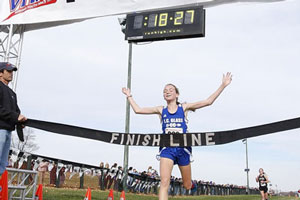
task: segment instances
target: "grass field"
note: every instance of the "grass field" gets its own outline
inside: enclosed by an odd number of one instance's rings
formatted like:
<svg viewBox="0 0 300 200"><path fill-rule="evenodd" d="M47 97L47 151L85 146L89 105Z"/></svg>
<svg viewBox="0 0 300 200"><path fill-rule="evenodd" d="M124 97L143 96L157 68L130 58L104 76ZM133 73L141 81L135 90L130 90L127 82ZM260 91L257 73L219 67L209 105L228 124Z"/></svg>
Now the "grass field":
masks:
<svg viewBox="0 0 300 200"><path fill-rule="evenodd" d="M64 183L61 188L49 187L49 173L47 173L45 179L45 185L43 189L43 200L83 200L85 196L87 189L75 189L79 187L79 177L76 175L69 180L69 173L67 173L66 179ZM234 196L189 196L185 197L181 196L171 198L171 196L169 200L226 200L260 200L260 196L256 195L251 195L247 196L243 195L236 195ZM108 195L110 191L102 191L98 189L98 181L97 177L85 176L84 179L84 188L90 187L92 190L92 200L107 200ZM154 195L149 195L126 193L126 200L158 200L158 197ZM269 200L300 200L299 198L291 197L273 197ZM119 200L122 193L114 192L114 200Z"/></svg>
<svg viewBox="0 0 300 200"><path fill-rule="evenodd" d="M86 192L86 189L66 189L58 188L60 189L49 187L44 187L43 190L43 200L83 200ZM236 195L234 196L197 196L181 197L183 196L170 198L168 199L172 200L181 200L179 199L186 200L260 200L260 196L256 195ZM126 196L126 200L157 200L158 198L159 197L153 195L131 194L129 193L124 196ZM92 190L92 200L107 200L108 195L109 191ZM293 197L271 197L270 200L299 200L299 198ZM119 200L120 198L120 192L114 192L114 200Z"/></svg>

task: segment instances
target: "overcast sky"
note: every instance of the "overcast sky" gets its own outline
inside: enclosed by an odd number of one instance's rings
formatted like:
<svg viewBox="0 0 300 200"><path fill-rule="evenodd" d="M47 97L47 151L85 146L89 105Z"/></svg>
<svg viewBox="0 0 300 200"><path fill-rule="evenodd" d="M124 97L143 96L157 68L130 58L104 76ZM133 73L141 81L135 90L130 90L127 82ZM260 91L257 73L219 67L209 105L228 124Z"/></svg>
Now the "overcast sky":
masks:
<svg viewBox="0 0 300 200"><path fill-rule="evenodd" d="M189 114L189 132L226 130L253 126L293 118L300 116L300 78L299 58L300 48L300 1L290 0L285 2L266 4L253 3L224 5L206 9L206 38L165 41L133 46L132 93L135 100L141 106L151 106L166 105L163 96L163 89L166 83L174 83L180 89L180 101L192 102L205 99L220 86L223 73L232 72L234 79L213 105ZM124 132L125 126L125 107L126 99L120 89L127 84L127 71L128 45L118 23L117 17L113 16L86 21L70 25L30 32L26 32L17 89L19 105L23 114L30 118L68 124L102 130ZM300 190L300 148L299 129L248 139L250 178L250 187L256 187L255 178L260 167L264 168L274 186L283 191ZM245 160L245 145L240 141L218 146L193 148L194 161L191 166L193 179L214 181L220 184L231 184L246 185ZM40 149L35 153L47 156L96 165L102 161L112 164L116 162L122 166L123 160L123 147L85 139L58 135L34 130ZM154 156L159 152L157 147L130 147L129 164L141 172L151 166L158 170L159 163ZM161 126L157 115L136 115L131 111L131 121L130 132L141 133L161 133ZM179 176L177 165L173 171L174 175Z"/></svg>

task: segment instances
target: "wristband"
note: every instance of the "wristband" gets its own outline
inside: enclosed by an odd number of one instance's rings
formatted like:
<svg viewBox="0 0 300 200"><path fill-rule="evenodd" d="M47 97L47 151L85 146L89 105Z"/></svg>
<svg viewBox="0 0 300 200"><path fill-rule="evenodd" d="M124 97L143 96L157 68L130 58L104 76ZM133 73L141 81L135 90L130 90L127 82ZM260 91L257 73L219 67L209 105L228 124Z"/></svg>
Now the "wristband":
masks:
<svg viewBox="0 0 300 200"><path fill-rule="evenodd" d="M130 96L127 96L127 98L132 97L132 95L128 95Z"/></svg>

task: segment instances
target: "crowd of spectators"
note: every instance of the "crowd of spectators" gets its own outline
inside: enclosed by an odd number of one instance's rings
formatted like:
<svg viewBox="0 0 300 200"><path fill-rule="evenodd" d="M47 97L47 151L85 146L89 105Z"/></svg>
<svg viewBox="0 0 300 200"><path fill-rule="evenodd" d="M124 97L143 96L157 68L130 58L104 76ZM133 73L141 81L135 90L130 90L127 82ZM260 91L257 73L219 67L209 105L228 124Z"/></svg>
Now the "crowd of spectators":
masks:
<svg viewBox="0 0 300 200"><path fill-rule="evenodd" d="M112 189L116 191L123 191L124 181L130 192L137 193L143 193L148 194L150 193L157 194L159 190L160 178L158 172L150 166L149 166L147 170L139 172L135 168L131 167L128 168L128 175L125 180L125 174L122 167L115 163L111 166L107 163L105 164L101 162L98 169L95 172L94 176L98 176L99 189L104 190ZM246 194L246 187L229 184L217 184L211 181L193 180L193 186L191 190L186 190L183 186L181 178L173 177L172 175L169 190L169 195L175 196L180 195L225 195ZM31 169L39 171L39 184L45 184L45 174L49 172L50 185L55 186L58 182L60 187L63 186L66 178L66 172L69 170L70 174L69 178L71 178L74 173L83 173L83 172L68 169L64 166L59 167L56 163L47 161L46 159L32 162ZM250 194L257 194L260 192L255 188L250 188ZM25 161L21 167L21 168L26 169L27 167ZM91 171L87 171L86 174L91 174ZM19 166L13 166L17 168Z"/></svg>
<svg viewBox="0 0 300 200"><path fill-rule="evenodd" d="M183 187L181 178L177 178L172 175L169 190L169 194L174 196L179 195L229 195L246 194L246 187L229 184L217 184L211 181L201 181L193 180L193 186L191 190L187 190ZM128 167L128 176L126 180L126 184L129 190L134 193L143 193L147 194L152 193L157 194L160 181L160 178L158 172L150 166L149 166L147 171L138 172L137 170L132 167ZM102 190L111 189L112 183L114 184L113 189L116 191L122 191L125 179L123 170L121 166L117 166L116 162L111 168L106 162L105 168L103 163L100 164L99 183L99 188ZM251 194L258 194L259 192L257 188L251 188L250 191Z"/></svg>

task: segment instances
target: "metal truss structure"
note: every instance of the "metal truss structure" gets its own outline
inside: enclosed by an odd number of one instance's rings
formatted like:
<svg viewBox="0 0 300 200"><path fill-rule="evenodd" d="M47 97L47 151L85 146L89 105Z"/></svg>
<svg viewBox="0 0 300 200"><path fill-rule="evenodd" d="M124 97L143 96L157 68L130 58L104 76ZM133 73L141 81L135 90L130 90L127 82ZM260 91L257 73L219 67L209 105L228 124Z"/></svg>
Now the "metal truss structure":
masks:
<svg viewBox="0 0 300 200"><path fill-rule="evenodd" d="M8 62L8 61L13 64L19 69L23 42L25 29L25 25L14 25L10 24L12 25L1 25L0 28L0 61ZM14 91L16 91L18 74L18 69L16 72L11 86Z"/></svg>
<svg viewBox="0 0 300 200"><path fill-rule="evenodd" d="M9 196L9 200L15 200L13 199L24 200L34 200L37 186L38 174L38 172L29 170L16 169L12 168L7 168L7 169L9 176L8 182Z"/></svg>

